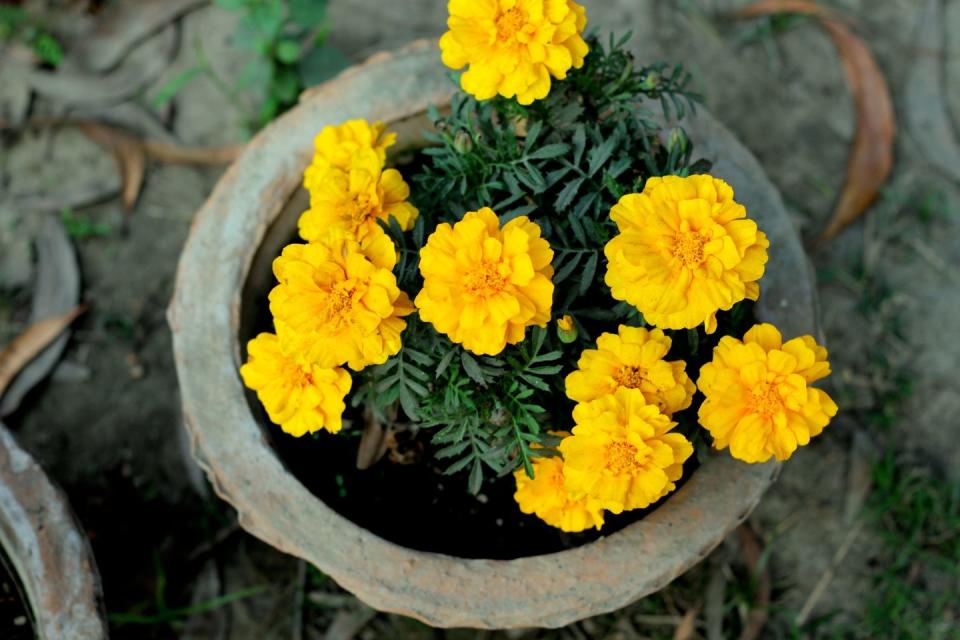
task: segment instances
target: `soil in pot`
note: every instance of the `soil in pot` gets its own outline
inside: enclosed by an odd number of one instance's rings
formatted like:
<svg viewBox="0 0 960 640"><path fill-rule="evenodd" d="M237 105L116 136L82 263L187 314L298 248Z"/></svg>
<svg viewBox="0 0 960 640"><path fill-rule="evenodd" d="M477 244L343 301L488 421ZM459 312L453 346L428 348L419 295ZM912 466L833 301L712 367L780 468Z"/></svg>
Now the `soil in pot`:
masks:
<svg viewBox="0 0 960 640"><path fill-rule="evenodd" d="M35 636L32 616L23 587L14 571L11 563L2 548L0 548L0 638L7 640L32 640Z"/></svg>

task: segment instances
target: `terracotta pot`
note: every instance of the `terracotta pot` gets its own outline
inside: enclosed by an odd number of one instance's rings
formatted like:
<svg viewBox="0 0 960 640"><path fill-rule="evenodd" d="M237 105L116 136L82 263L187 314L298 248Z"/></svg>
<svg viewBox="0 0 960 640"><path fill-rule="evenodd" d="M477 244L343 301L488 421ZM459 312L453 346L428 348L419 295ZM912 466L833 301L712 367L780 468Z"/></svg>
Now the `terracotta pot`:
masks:
<svg viewBox="0 0 960 640"><path fill-rule="evenodd" d="M99 575L86 537L81 531L63 495L50 481L34 460L20 448L5 427L0 422L0 542L22 584L35 621L35 631L42 640L98 640L107 638L107 626L103 610Z"/></svg>
<svg viewBox="0 0 960 640"><path fill-rule="evenodd" d="M279 549L309 561L374 608L412 616L434 626L496 628L531 626L555 627L618 608L658 590L706 556L735 526L747 517L778 472L777 464L746 465L723 454L709 457L683 487L647 517L598 541L557 553L502 561L460 558L408 549L384 540L350 522L315 497L289 473L265 439L262 428L250 410L239 375L243 288L266 290L266 280L251 288L247 278L270 278L266 260L277 255L303 205L301 175L312 154L312 138L323 126L354 118L386 121L406 143L417 141L427 105L447 105L453 89L434 43L419 43L395 55L382 55L305 94L299 105L260 133L222 178L197 218L181 259L175 294L169 315L187 425L196 457L219 495L238 510L242 527ZM805 255L778 194L755 159L714 119L702 112L686 125L699 155L715 161L713 172L729 181L772 241L759 312L761 318L776 323L788 335L815 332L814 290Z"/></svg>

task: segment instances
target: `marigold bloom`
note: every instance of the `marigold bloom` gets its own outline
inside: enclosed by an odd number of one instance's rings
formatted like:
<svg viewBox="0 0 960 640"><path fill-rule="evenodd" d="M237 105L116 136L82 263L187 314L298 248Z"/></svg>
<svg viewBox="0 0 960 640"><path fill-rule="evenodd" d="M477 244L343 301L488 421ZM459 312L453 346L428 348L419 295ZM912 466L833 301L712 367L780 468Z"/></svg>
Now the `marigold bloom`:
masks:
<svg viewBox="0 0 960 640"><path fill-rule="evenodd" d="M696 387L685 372L685 361L664 361L672 342L660 329L648 330L644 328L629 327L621 325L617 334L603 333L597 340L597 350L584 350L578 362L578 369L566 377L566 392L568 397L577 402L587 402L614 392L620 388L640 389L647 403L655 405L665 414L669 416L690 406Z"/></svg>
<svg viewBox="0 0 960 640"><path fill-rule="evenodd" d="M516 97L519 103L527 105L548 95L551 87L551 78L564 79L571 68L581 68L589 47L581 36L587 21L584 8L572 0L449 0L448 30L440 40L443 63L454 69L468 68L461 78L461 87L481 101L498 95L508 98Z"/></svg>
<svg viewBox="0 0 960 640"><path fill-rule="evenodd" d="M759 294L758 282L764 272L769 242L753 220L746 219L745 207L735 202L732 188L725 182L705 174L686 177L671 176L649 178L642 194L628 194L610 212L621 232L604 247L608 265L606 280L615 299L627 301L638 309L649 323L665 329L694 328L703 323L708 334L716 331L716 313L746 299L756 300Z"/></svg>
<svg viewBox="0 0 960 640"><path fill-rule="evenodd" d="M598 499L603 507L615 513L648 506L673 490L682 473L682 464L693 452L692 444L681 434L669 432L676 425L653 405L647 404L640 389L620 388L614 392L575 406L573 413L575 424L572 436L563 440L559 447L565 461L563 472L567 489L574 498L588 496Z"/></svg>
<svg viewBox="0 0 960 640"><path fill-rule="evenodd" d="M522 512L526 514L534 514L549 525L559 528L566 532L580 532L591 527L600 529L604 521L603 510L598 500L588 497L572 500L564 485L563 460L558 457L545 457L533 459L534 479L529 478L523 468L514 473L517 488L514 497Z"/></svg>
<svg viewBox="0 0 960 640"><path fill-rule="evenodd" d="M447 223L439 224L420 252L420 270L424 280L423 288L415 300L421 319L434 325L437 330L475 354L492 355L500 353L506 346L523 340L526 327L533 325L544 326L549 322L554 288L551 281L553 252L546 240L540 238L540 227L524 216L511 220L500 229L498 216L488 207L475 212L469 212L453 226Z"/></svg>
<svg viewBox="0 0 960 640"><path fill-rule="evenodd" d="M332 232L342 232L361 240L368 234L380 231L377 220L387 221L390 216L394 217L403 230L411 229L418 214L417 209L407 201L411 190L396 169L382 170L382 163L373 149L362 149L352 155L347 172L335 167L328 169L316 183L311 192L311 207L301 217L298 224L301 237L309 241L318 240Z"/></svg>
<svg viewBox="0 0 960 640"><path fill-rule="evenodd" d="M808 386L831 373L826 351L809 335L783 342L780 332L771 324L758 324L749 330L741 341L729 336L723 337L713 353L713 360L701 368L697 386L707 396L699 411L699 421L712 435L716 449L729 448L734 457L749 463L765 462L774 456L777 460L787 460L798 447L808 444L811 438L820 434L839 408L825 391Z"/></svg>
<svg viewBox="0 0 960 640"><path fill-rule="evenodd" d="M363 243L348 239L334 239L329 242L288 245L274 262L273 269L279 283L270 293L270 309L285 351L322 367L331 367L346 364L355 371L371 364L380 364L400 350L400 335L407 323L401 318L414 311L406 294L399 289L392 270L398 258L392 242L386 234L370 235Z"/></svg>
<svg viewBox="0 0 960 640"><path fill-rule="evenodd" d="M304 178L304 186L311 192L317 188L321 180L331 167L345 171L349 171L351 159L356 152L366 149L373 150L379 161L380 168L384 166L386 159L386 149L396 143L396 134L387 131L381 122L371 123L360 119L348 121L336 126L326 126L314 140L315 153L311 163L305 171Z"/></svg>
<svg viewBox="0 0 960 640"><path fill-rule="evenodd" d="M255 391L272 421L280 426L286 433L298 437L324 429L332 433L340 432L342 425L341 415L345 409L344 398L351 388L352 381L348 372L341 368L325 368L312 364L304 364L284 354L276 334L262 333L248 343L248 361L240 369L240 374L246 386Z"/></svg>

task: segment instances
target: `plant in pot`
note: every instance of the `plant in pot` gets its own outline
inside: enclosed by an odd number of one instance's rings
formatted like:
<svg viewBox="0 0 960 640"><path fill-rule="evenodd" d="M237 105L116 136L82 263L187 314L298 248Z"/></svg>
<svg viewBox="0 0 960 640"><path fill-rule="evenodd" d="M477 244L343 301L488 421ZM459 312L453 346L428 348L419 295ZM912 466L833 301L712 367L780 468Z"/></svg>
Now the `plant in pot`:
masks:
<svg viewBox="0 0 960 640"><path fill-rule="evenodd" d="M803 253L776 194L750 155L704 112L695 118L687 76L680 67L636 65L622 40L584 38L585 12L575 2L450 2L450 30L440 41L443 63L463 71L460 91L449 89L435 50L421 44L393 58L380 58L305 96L300 106L261 135L227 175L201 214L185 252L171 315L187 420L199 460L248 529L279 547L310 560L370 604L444 626L555 626L616 608L659 588L707 554L751 510L783 461L826 427L837 406L812 383L830 373L825 351L814 339L813 293ZM237 381L237 337L248 342L240 374L274 424L269 447ZM310 201L291 195L310 154L303 180ZM267 297L263 272L268 260L275 280ZM302 131L321 129L311 150Z"/></svg>

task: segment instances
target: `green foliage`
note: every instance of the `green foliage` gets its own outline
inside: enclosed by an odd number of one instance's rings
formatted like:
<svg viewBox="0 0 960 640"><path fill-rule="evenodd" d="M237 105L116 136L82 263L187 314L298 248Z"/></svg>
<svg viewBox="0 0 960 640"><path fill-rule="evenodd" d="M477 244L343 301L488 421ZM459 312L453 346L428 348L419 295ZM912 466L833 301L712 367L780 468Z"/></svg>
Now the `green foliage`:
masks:
<svg viewBox="0 0 960 640"><path fill-rule="evenodd" d="M960 621L960 612L957 608L960 579L960 483L945 482L924 466L904 464L889 453L874 467L874 490L868 508L885 543L876 576L876 588L862 626L863 637L929 638L940 637Z"/></svg>
<svg viewBox="0 0 960 640"><path fill-rule="evenodd" d="M554 85L549 98L525 108L507 100L478 101L458 92L448 113L429 111L436 130L428 134L429 143L404 170L421 215L411 232L405 233L394 222L386 228L398 248L397 276L400 287L411 294L421 289L417 252L437 223L458 221L465 212L489 206L505 221L527 214L538 223L554 251L554 317L570 312L577 326L577 339L564 345L553 327L529 329L525 340L494 357L472 355L415 317L409 318L401 352L383 365L359 373L352 403L371 407L384 419L398 406L423 429L432 429L433 454L448 474L464 474L471 492L478 493L486 476L508 474L523 466L532 476L531 458L553 454L556 441L547 431L569 429L571 404L564 395L564 378L601 330L615 330L620 322L643 323L634 308L614 302L604 282L603 245L617 232L608 212L622 195L640 190L651 175L686 174L700 166L691 163L693 148L682 129L666 130L643 105L655 100L671 115L683 116L694 111L696 96L688 90L689 74L663 64L638 68L623 47L625 40L612 41L606 49L593 39L585 65ZM685 332L676 341L678 358L689 352Z"/></svg>
<svg viewBox="0 0 960 640"><path fill-rule="evenodd" d="M84 239L96 237L104 237L110 235L113 229L110 224L91 221L86 217L75 214L69 207L61 212L61 219L68 235L73 238L80 239Z"/></svg>
<svg viewBox="0 0 960 640"><path fill-rule="evenodd" d="M0 6L0 44L19 43L29 47L41 63L55 67L63 61L63 50L58 40L22 8L13 6Z"/></svg>
<svg viewBox="0 0 960 640"><path fill-rule="evenodd" d="M154 596L153 601L144 601L125 612L108 614L109 621L117 628L129 625L154 625L169 624L177 628L191 617L221 608L231 603L258 595L267 590L265 585L250 587L223 595L198 603L183 607L171 607L168 602L167 581L167 574L159 555L154 553L155 579Z"/></svg>
<svg viewBox="0 0 960 640"><path fill-rule="evenodd" d="M240 14L240 20L232 40L237 47L250 51L253 55L241 72L235 86L228 85L217 75L198 44L197 65L172 78L154 97L155 107L170 101L191 79L201 75L208 76L233 104L237 103L238 91L247 90L261 98L262 104L258 113L247 116L249 129L257 130L294 105L304 88L324 82L346 68L348 61L343 54L325 44L328 32L326 24L327 0L215 0L215 5Z"/></svg>

